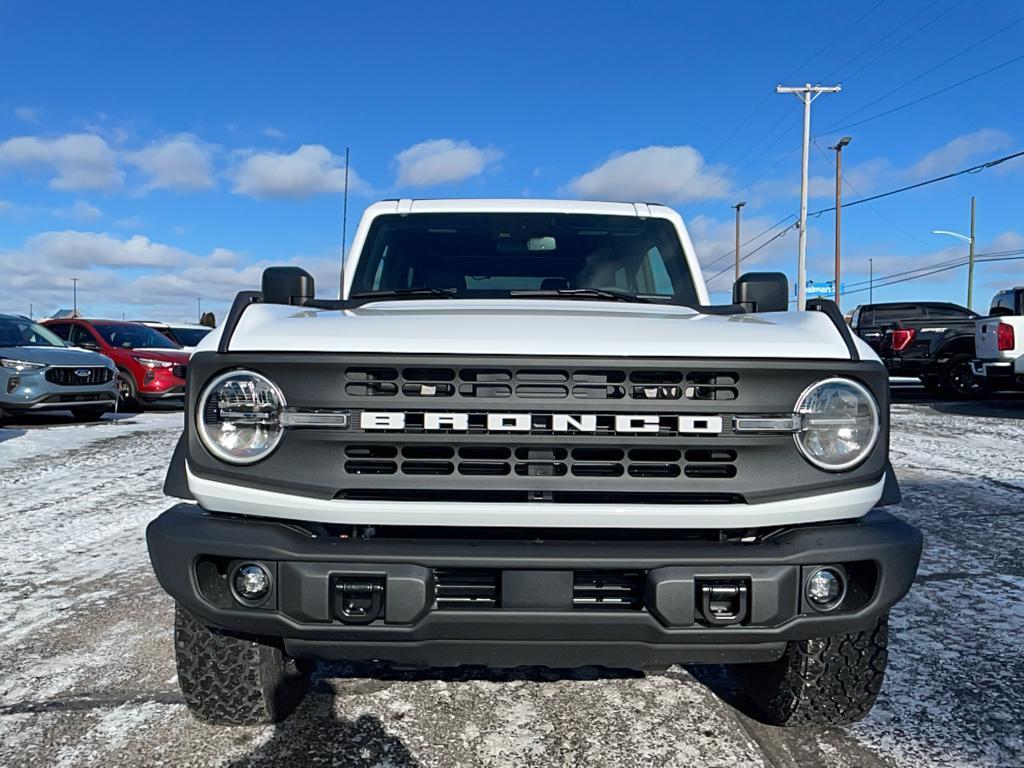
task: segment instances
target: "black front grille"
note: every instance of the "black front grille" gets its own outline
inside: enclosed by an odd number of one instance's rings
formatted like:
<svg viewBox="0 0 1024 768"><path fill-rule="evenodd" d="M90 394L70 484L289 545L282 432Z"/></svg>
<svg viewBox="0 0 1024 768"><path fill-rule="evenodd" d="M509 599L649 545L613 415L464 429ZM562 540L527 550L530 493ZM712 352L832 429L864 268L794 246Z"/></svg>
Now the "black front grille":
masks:
<svg viewBox="0 0 1024 768"><path fill-rule="evenodd" d="M639 610L643 604L643 593L645 574L641 571L593 571L574 571L572 604L574 609L587 610Z"/></svg>
<svg viewBox="0 0 1024 768"><path fill-rule="evenodd" d="M345 393L351 397L445 399L588 400L735 400L738 396L739 373L732 371L631 370L615 368L463 367L411 367L363 366L345 368Z"/></svg>
<svg viewBox="0 0 1024 768"><path fill-rule="evenodd" d="M597 445L470 445L415 444L379 443L345 446L345 472L350 475L369 475L505 477L554 477L646 479L657 478L688 478L731 479L737 475L735 449L670 447L657 446L625 448Z"/></svg>
<svg viewBox="0 0 1024 768"><path fill-rule="evenodd" d="M500 604L500 570L450 569L437 569L434 571L437 609L442 610L484 610L497 608Z"/></svg>
<svg viewBox="0 0 1024 768"><path fill-rule="evenodd" d="M113 379L113 373L109 368L103 367L51 367L45 373L46 380L60 386L93 386L108 383Z"/></svg>
<svg viewBox="0 0 1024 768"><path fill-rule="evenodd" d="M186 379L187 366L184 364L175 364L172 368L172 374L177 378L182 379Z"/></svg>

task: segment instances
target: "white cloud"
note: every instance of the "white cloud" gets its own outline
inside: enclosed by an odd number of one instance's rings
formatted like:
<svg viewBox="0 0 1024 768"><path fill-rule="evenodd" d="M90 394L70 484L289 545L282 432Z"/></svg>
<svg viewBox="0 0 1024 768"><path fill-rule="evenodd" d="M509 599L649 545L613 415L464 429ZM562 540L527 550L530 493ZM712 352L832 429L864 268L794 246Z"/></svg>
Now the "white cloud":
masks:
<svg viewBox="0 0 1024 768"><path fill-rule="evenodd" d="M246 154L234 172L235 183L233 192L259 199L274 198L289 198L298 199L325 193L340 193L344 188L344 159L333 154L324 145L303 145L290 154L268 151ZM358 194L367 194L370 188L350 168L349 179L349 191Z"/></svg>
<svg viewBox="0 0 1024 768"><path fill-rule="evenodd" d="M49 183L52 188L62 190L89 189L109 189L119 186L123 180L123 174L117 167L117 156L104 139L94 134L78 133L69 134L53 139L44 139L29 136L12 138L0 143L0 166L45 169L55 174Z"/></svg>
<svg viewBox="0 0 1024 768"><path fill-rule="evenodd" d="M33 124L38 124L40 120L40 111L39 109L27 106L14 108L15 117L22 122Z"/></svg>
<svg viewBox="0 0 1024 768"><path fill-rule="evenodd" d="M100 267L148 267L171 268L193 258L188 253L175 247L154 242L142 235L134 235L125 239L102 233L65 230L45 232L31 237L20 251L25 258L54 266L79 268Z"/></svg>
<svg viewBox="0 0 1024 768"><path fill-rule="evenodd" d="M503 157L499 150L478 148L466 141L455 141L446 138L421 142L399 152L395 157L398 166L397 187L424 187L461 181L480 174L490 165Z"/></svg>
<svg viewBox="0 0 1024 768"><path fill-rule="evenodd" d="M573 194L583 198L678 203L698 199L721 199L731 195L732 184L725 174L724 166L707 166L700 152L690 146L651 146L615 155L588 172L571 180L566 187Z"/></svg>
<svg viewBox="0 0 1024 768"><path fill-rule="evenodd" d="M263 129L263 134L268 137L275 139L282 139L286 138L285 132L273 126L268 126Z"/></svg>
<svg viewBox="0 0 1024 768"><path fill-rule="evenodd" d="M1013 146L1013 138L1004 131L992 129L982 129L977 131L955 138L943 146L928 153L906 171L905 176L910 179L918 180L958 170L967 164L972 159L986 159L994 152L998 152Z"/></svg>
<svg viewBox="0 0 1024 768"><path fill-rule="evenodd" d="M122 218L114 222L114 226L119 229L126 230L141 229L145 223L143 217L136 215Z"/></svg>
<svg viewBox="0 0 1024 768"><path fill-rule="evenodd" d="M81 221L93 221L102 217L102 211L97 207L83 200L76 200L70 212L70 216L76 220Z"/></svg>
<svg viewBox="0 0 1024 768"><path fill-rule="evenodd" d="M143 188L148 189L166 188L188 190L204 190L214 187L212 161L213 149L191 134L180 134L150 144L141 150L123 153L123 158L149 176Z"/></svg>

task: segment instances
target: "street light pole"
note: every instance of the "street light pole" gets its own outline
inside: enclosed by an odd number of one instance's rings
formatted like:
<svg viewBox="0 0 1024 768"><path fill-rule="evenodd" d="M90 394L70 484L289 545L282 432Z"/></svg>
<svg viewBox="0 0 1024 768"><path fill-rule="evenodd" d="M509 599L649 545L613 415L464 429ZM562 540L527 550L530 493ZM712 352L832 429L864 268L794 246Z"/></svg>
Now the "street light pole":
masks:
<svg viewBox="0 0 1024 768"><path fill-rule="evenodd" d="M971 202L970 235L965 235L956 232L945 230L933 230L931 234L947 235L968 243L969 248L968 265L967 305L968 309L973 309L973 289L975 258L975 217L976 199L972 195Z"/></svg>
<svg viewBox="0 0 1024 768"><path fill-rule="evenodd" d="M841 91L841 86L813 86L808 83L799 87L786 87L779 85L775 88L777 93L791 93L799 96L804 106L801 191L800 220L799 225L797 291L797 311L806 310L806 238L810 125L811 104L821 93L836 93Z"/></svg>
<svg viewBox="0 0 1024 768"><path fill-rule="evenodd" d="M741 208L745 206L745 201L732 206L736 210L735 219L735 280L738 281L740 276L740 230Z"/></svg>
<svg viewBox="0 0 1024 768"><path fill-rule="evenodd" d="M77 315L77 283L80 279L78 277L74 277L70 279L73 283L73 312L76 317Z"/></svg>
<svg viewBox="0 0 1024 768"><path fill-rule="evenodd" d="M835 301L838 307L840 304L841 290L840 286L841 276L841 181L842 178L841 165L842 149L850 143L851 137L845 136L832 148L836 153L835 230Z"/></svg>
<svg viewBox="0 0 1024 768"><path fill-rule="evenodd" d="M869 258L869 304L873 304L873 258Z"/></svg>

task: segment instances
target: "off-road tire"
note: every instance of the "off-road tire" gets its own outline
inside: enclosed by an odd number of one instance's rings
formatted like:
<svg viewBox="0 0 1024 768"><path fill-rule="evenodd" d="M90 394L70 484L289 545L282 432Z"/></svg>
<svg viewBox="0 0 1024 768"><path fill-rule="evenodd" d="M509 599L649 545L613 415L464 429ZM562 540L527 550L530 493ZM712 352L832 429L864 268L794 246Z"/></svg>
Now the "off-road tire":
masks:
<svg viewBox="0 0 1024 768"><path fill-rule="evenodd" d="M883 614L872 627L861 632L835 635L788 643L784 656L775 662L737 665L736 672L744 687L743 694L752 706L754 717L768 724L782 726L809 726L824 727L851 723L864 717L870 710L881 688L887 660L888 630L888 614Z"/></svg>
<svg viewBox="0 0 1024 768"><path fill-rule="evenodd" d="M175 649L178 680L188 708L198 719L215 724L232 725L254 725L278 722L286 717L300 700L307 680L306 676L291 670L279 646L262 638L230 634L209 627L180 604L175 607Z"/></svg>

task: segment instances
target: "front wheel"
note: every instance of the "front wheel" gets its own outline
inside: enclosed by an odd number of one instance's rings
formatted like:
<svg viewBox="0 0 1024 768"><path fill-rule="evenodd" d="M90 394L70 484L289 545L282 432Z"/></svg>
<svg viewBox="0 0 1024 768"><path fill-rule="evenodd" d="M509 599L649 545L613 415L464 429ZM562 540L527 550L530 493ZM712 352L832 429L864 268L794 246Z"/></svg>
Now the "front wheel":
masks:
<svg viewBox="0 0 1024 768"><path fill-rule="evenodd" d="M888 614L882 614L871 627L861 632L833 635L788 643L783 657L775 662L737 665L736 674L744 686L744 694L753 706L755 716L767 724L783 726L810 726L825 727L851 723L864 717L870 710L881 688L887 661L888 629Z"/></svg>
<svg viewBox="0 0 1024 768"><path fill-rule="evenodd" d="M954 355L943 364L939 372L939 380L946 393L959 399L974 399L982 397L987 394L989 387L985 379L974 374L972 363L973 356L966 353L960 353Z"/></svg>
<svg viewBox="0 0 1024 768"><path fill-rule="evenodd" d="M302 673L291 672L280 647L264 638L228 634L208 627L198 618L181 605L176 605L175 620L175 651L178 680L188 708L198 719L211 723L229 725L253 725L277 722L284 719L301 699L308 677Z"/></svg>
<svg viewBox="0 0 1024 768"><path fill-rule="evenodd" d="M137 396L137 389L134 379L131 374L122 370L117 373L116 384L118 399L118 408L125 411L140 410L140 403Z"/></svg>

